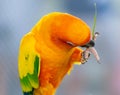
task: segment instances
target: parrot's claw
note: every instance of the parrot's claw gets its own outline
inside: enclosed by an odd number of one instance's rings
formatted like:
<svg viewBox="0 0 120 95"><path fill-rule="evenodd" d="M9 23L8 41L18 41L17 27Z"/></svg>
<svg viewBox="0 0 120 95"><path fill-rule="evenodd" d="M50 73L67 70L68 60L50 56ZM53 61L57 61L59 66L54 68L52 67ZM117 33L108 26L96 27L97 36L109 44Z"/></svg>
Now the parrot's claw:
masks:
<svg viewBox="0 0 120 95"><path fill-rule="evenodd" d="M82 54L81 63L84 64L87 62L90 56L90 52L86 50L82 52Z"/></svg>

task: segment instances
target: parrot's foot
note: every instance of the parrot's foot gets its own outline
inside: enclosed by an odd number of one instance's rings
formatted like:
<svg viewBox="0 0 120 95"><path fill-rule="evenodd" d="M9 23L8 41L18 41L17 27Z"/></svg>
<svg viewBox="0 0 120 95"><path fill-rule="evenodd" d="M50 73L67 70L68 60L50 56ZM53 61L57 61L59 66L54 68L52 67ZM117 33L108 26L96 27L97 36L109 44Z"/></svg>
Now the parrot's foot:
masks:
<svg viewBox="0 0 120 95"><path fill-rule="evenodd" d="M90 52L88 50L84 50L82 53L81 63L84 64L87 62L90 56Z"/></svg>

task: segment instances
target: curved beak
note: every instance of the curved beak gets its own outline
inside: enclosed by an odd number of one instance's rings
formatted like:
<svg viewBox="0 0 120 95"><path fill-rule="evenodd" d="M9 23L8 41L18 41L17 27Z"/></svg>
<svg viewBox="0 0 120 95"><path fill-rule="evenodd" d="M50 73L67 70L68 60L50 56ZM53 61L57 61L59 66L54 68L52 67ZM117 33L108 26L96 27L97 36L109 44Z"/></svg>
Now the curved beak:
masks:
<svg viewBox="0 0 120 95"><path fill-rule="evenodd" d="M93 47L89 47L89 51L93 54L96 59L99 64L100 62L100 58L95 48Z"/></svg>

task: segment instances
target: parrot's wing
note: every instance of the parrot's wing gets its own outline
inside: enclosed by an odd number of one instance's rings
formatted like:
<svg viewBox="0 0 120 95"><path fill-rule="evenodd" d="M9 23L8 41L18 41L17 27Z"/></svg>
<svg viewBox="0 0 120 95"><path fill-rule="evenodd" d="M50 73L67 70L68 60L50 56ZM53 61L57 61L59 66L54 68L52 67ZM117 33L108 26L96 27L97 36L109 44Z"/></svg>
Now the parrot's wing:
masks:
<svg viewBox="0 0 120 95"><path fill-rule="evenodd" d="M34 36L29 33L30 34L25 35L22 40L21 42L19 54L18 63L18 68L20 80L21 86L24 93L24 95L31 95L33 93L33 89L36 88L40 87L39 86L39 81L38 77L40 72L40 56L37 52L35 48L36 41L34 37Z"/></svg>

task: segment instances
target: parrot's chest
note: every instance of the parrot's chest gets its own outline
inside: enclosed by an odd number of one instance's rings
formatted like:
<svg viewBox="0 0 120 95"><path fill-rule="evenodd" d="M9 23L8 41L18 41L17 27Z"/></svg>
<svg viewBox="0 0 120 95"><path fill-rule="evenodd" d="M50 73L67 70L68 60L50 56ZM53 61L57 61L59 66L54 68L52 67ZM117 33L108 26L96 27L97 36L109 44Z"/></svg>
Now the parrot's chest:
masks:
<svg viewBox="0 0 120 95"><path fill-rule="evenodd" d="M44 51L44 54L41 54L45 56L42 56L41 68L40 75L40 81L43 81L41 82L44 86L45 85L50 82L54 85L57 86L62 79L63 77L68 71L70 67L69 60L71 55L67 53L63 52L54 52L50 51L50 53L46 53Z"/></svg>
<svg viewBox="0 0 120 95"><path fill-rule="evenodd" d="M37 49L40 54L41 58L40 73L39 77L41 85L41 86L45 86L50 83L56 87L57 87L60 82L64 76L68 71L70 67L70 62L69 62L71 55L73 51L69 51L68 49L64 47L65 48L58 47L58 45L52 43L51 41L47 40L45 40L49 42L44 42L42 39L38 45L37 44Z"/></svg>

